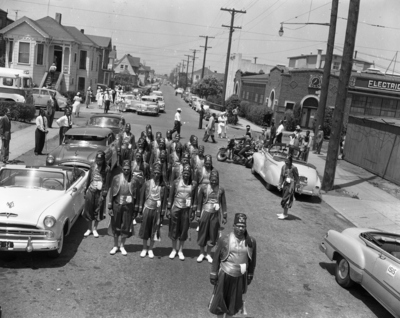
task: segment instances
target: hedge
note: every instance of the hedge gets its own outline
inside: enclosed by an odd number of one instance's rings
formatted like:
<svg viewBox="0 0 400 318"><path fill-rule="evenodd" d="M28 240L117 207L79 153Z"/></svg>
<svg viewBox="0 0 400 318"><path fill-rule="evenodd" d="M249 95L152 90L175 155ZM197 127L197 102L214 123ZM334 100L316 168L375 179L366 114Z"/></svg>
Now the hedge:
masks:
<svg viewBox="0 0 400 318"><path fill-rule="evenodd" d="M273 115L273 112L268 108L264 105L256 104L245 101L241 101L239 111L239 116L243 117L252 122L258 125L265 125L269 126Z"/></svg>
<svg viewBox="0 0 400 318"><path fill-rule="evenodd" d="M31 122L36 116L36 109L34 105L31 105L23 103L18 103L10 101L1 101L0 104L0 114L4 114L5 113L7 108L9 108L11 113L11 120L25 122Z"/></svg>

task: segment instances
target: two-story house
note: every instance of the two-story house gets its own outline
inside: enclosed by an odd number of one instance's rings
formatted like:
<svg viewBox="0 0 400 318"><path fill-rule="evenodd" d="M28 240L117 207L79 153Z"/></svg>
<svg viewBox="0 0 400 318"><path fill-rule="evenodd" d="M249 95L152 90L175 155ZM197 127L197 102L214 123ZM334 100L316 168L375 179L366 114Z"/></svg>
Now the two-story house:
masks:
<svg viewBox="0 0 400 318"><path fill-rule="evenodd" d="M132 56L129 54L125 54L114 66L114 71L116 79L116 83L118 78L122 76L127 78L129 83L133 86L138 86L139 82L138 83L138 79L140 64L140 58Z"/></svg>
<svg viewBox="0 0 400 318"><path fill-rule="evenodd" d="M0 10L0 29L2 29L13 22L15 22L14 21L8 18L8 12L1 9ZM6 42L5 40L0 38L0 59L4 59L3 63L4 61L5 63Z"/></svg>

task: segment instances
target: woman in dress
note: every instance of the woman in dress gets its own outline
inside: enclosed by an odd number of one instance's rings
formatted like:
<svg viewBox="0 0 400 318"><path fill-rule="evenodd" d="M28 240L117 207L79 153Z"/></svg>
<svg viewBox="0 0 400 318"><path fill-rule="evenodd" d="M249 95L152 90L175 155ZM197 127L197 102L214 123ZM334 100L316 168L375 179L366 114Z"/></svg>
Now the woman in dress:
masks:
<svg viewBox="0 0 400 318"><path fill-rule="evenodd" d="M168 209L170 211L169 237L172 241L172 251L169 256L170 259L174 259L177 253L181 261L185 259L183 251L184 242L187 240L190 223L194 218L194 212L196 208L194 203L195 189L191 181L191 169L189 165L184 165L182 173L182 177L174 181L171 186L168 202Z"/></svg>
<svg viewBox="0 0 400 318"><path fill-rule="evenodd" d="M165 213L167 199L165 196L165 185L162 173L162 167L160 163L156 163L153 168L153 176L150 180L146 181L142 188L140 198L139 211L142 211L142 221L138 236L143 240L143 249L140 255L143 259L147 253L150 259L154 258L153 248L155 240L160 239L160 227L162 218ZM150 240L150 245L148 246L148 240Z"/></svg>
<svg viewBox="0 0 400 318"><path fill-rule="evenodd" d="M218 119L218 134L219 138L228 138L226 136L226 124L227 120L226 113L224 112L222 113L221 113ZM223 133L223 137L222 136Z"/></svg>
<svg viewBox="0 0 400 318"><path fill-rule="evenodd" d="M99 110L100 109L103 107L103 92L101 88L99 87L97 91L96 98Z"/></svg>
<svg viewBox="0 0 400 318"><path fill-rule="evenodd" d="M105 160L105 153L102 151L98 151L95 158L95 162L91 165L89 173L88 180L85 192L85 197L84 218L89 222L88 229L84 234L85 237L89 236L92 232L94 237L99 237L97 230L98 223L105 218L104 213L105 202L110 182L110 169Z"/></svg>
<svg viewBox="0 0 400 318"><path fill-rule="evenodd" d="M292 157L288 156L286 160L284 165L281 170L280 180L278 184L278 189L282 191L282 196L281 205L283 209L283 214L277 214L278 218L282 220L288 218L288 209L291 208L294 200L294 194L296 187L299 182L299 175L297 167L293 166L292 161Z"/></svg>
<svg viewBox="0 0 400 318"><path fill-rule="evenodd" d="M80 107L82 99L81 94L80 92L77 92L76 96L73 98L74 102L72 108L73 106L72 112L74 117L79 117Z"/></svg>
<svg viewBox="0 0 400 318"><path fill-rule="evenodd" d="M200 254L196 261L201 263L205 257L212 264L211 250L216 244L219 237L220 221L222 221L222 224L226 224L227 218L227 208L224 188L219 185L219 176L218 171L213 170L210 175L210 180L209 184L204 184L199 187L198 193L196 217L199 227L197 243L200 248ZM204 249L207 245L207 250Z"/></svg>

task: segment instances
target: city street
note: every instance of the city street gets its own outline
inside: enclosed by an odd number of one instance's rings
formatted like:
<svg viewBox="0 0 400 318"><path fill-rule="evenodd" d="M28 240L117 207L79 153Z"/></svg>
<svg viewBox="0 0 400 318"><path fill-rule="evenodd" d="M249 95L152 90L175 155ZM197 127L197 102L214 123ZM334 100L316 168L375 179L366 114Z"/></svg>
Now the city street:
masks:
<svg viewBox="0 0 400 318"><path fill-rule="evenodd" d="M84 219L80 218L65 241L63 254L55 261L40 253L16 253L14 258L0 257L0 305L3 310L3 317L171 317L214 317L207 310L213 288L209 281L210 265L206 260L199 264L195 261L198 255L196 223L191 223L190 238L184 247L185 261L170 260L171 242L168 236L168 222L161 228L161 242L156 242L154 251L155 259L139 258L143 243L137 236L141 224L135 225L135 236L127 240L127 258L118 253L112 257L109 252L113 246L113 238L107 235L108 218L99 224L99 238L83 237L87 225ZM228 208L228 222L222 233L231 232L234 213L245 212L248 217L247 230L257 241L257 265L253 282L249 287L246 302L248 317L363 317L393 317L359 285L347 291L336 283L334 275L335 265L328 260L318 247L328 229L341 230L353 226L329 206L317 198L298 196L287 220L279 220L275 214L283 212L280 204L281 194L278 190L268 191L260 178L254 177L246 167L216 161L218 148L226 145L227 139L216 139L218 143L205 143L205 153L213 155L214 165L220 173L220 184L225 188ZM186 143L191 134L198 135L201 145L204 131L198 129L198 115L179 96L175 96L173 87L164 85L160 88L164 93L166 112L156 117L125 113L125 117L137 139L146 124L151 124L154 132L161 131L164 137L167 129L172 129L174 115L177 108L182 108L182 143ZM28 165L45 164L45 156L34 156L31 151L17 159ZM239 120L238 128L228 127L228 135L242 136L244 132ZM58 145L58 135L47 144L49 152ZM83 118L77 120L78 125L83 125L91 113L82 111ZM93 102L92 108L97 107Z"/></svg>

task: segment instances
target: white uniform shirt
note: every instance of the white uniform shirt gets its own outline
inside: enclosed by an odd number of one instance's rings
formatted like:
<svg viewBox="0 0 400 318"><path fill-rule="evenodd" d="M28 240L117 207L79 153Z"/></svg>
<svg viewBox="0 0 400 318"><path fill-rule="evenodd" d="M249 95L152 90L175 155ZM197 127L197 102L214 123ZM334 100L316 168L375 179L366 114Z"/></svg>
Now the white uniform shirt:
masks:
<svg viewBox="0 0 400 318"><path fill-rule="evenodd" d="M283 124L280 124L278 127L276 134L277 135L281 134L282 133L284 128Z"/></svg>
<svg viewBox="0 0 400 318"><path fill-rule="evenodd" d="M64 116L60 117L56 122L59 127L70 127L70 124L72 127L72 120L71 116L68 120L68 118L65 114Z"/></svg>
<svg viewBox="0 0 400 318"><path fill-rule="evenodd" d="M38 129L44 132L46 131L47 125L47 119L44 115L43 117L39 115L36 119L36 125Z"/></svg>
<svg viewBox="0 0 400 318"><path fill-rule="evenodd" d="M175 117L175 121L179 121L180 123L181 119L181 114L178 112L176 112Z"/></svg>

